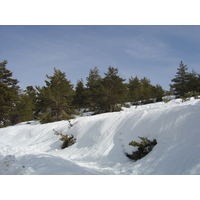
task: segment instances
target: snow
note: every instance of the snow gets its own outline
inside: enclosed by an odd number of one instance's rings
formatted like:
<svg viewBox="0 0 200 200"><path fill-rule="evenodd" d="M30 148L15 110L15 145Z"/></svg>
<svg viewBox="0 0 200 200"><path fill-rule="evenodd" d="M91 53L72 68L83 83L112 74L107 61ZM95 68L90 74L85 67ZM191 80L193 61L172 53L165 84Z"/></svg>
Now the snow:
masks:
<svg viewBox="0 0 200 200"><path fill-rule="evenodd" d="M191 98L189 101L183 102L179 99L174 99L167 103L162 102L125 108L120 112L108 113L91 116L83 115L69 121L73 125L71 128L68 121L63 121L45 124L41 124L37 121L25 122L12 126L0 129L0 174L5 175L69 175L73 174L80 175L160 175L184 175L182 174L195 175L200 174L200 157L199 153L200 149L200 114L200 100ZM137 136L146 137L151 140L156 139L158 143L148 155L138 161L134 162L125 156L125 152L130 153L135 149L128 144L132 141L141 141ZM70 135L73 134L77 141L75 144L65 149L60 148L62 142L59 135L55 135L54 130Z"/></svg>

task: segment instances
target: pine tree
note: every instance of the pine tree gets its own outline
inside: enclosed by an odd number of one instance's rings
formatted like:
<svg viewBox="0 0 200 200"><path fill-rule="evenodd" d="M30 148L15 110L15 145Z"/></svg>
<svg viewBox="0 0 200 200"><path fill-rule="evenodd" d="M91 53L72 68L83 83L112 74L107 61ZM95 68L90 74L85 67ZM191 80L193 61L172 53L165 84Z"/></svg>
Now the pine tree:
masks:
<svg viewBox="0 0 200 200"><path fill-rule="evenodd" d="M16 106L17 111L18 115L19 121L25 121L34 120L36 118L35 114L36 110L37 94L36 90L32 87L34 86L27 86L25 90L21 93L19 95L19 101Z"/></svg>
<svg viewBox="0 0 200 200"><path fill-rule="evenodd" d="M82 80L78 80L77 83L75 90L74 100L73 103L76 107L76 108L80 109L81 108L86 108L87 106L87 101L86 90L84 86L83 80L81 79Z"/></svg>
<svg viewBox="0 0 200 200"><path fill-rule="evenodd" d="M99 98L100 100L100 107L102 111L109 112L118 111L119 109L119 104L121 104L125 103L127 97L127 93L126 86L123 82L126 80L122 78L118 75L118 69L111 66L110 66L107 73L105 73L105 76L102 80L102 85L101 94Z"/></svg>
<svg viewBox="0 0 200 200"><path fill-rule="evenodd" d="M21 122L33 120L34 118L34 105L32 101L32 100L28 94L24 93L20 93L18 97L18 101L16 101L14 110L13 114L12 114L10 119L12 124L16 124Z"/></svg>
<svg viewBox="0 0 200 200"><path fill-rule="evenodd" d="M149 79L145 77L140 80L139 80L137 76L135 78L131 77L129 80L128 87L129 100L132 104L136 104L137 105L140 100L143 103L149 103L153 101L153 99L156 99L156 101L162 101L162 97L164 96L164 92L165 92L162 87L158 84L156 86L152 85L150 79Z"/></svg>
<svg viewBox="0 0 200 200"><path fill-rule="evenodd" d="M86 77L87 82L86 85L87 102L87 104L91 110L95 111L99 104L99 97L101 90L102 87L101 82L102 79L100 75L99 76L99 71L97 67L94 67L96 68L90 70L89 75L90 76Z"/></svg>
<svg viewBox="0 0 200 200"><path fill-rule="evenodd" d="M141 99L141 85L140 81L137 76L134 79L132 76L129 78L128 89L128 101L129 101L133 104L138 104L138 103Z"/></svg>
<svg viewBox="0 0 200 200"><path fill-rule="evenodd" d="M19 86L16 84L18 84L18 80L16 79L12 79L12 72L6 68L6 66L8 62L5 59L4 61L0 63L0 123L1 125L0 126L6 126L11 124L15 124L11 121L12 116L15 115L15 111L16 103L18 100Z"/></svg>
<svg viewBox="0 0 200 200"><path fill-rule="evenodd" d="M155 98L156 100L156 102L162 101L162 97L164 96L165 92L162 87L161 85L157 84L156 86L152 86L152 94L151 98Z"/></svg>
<svg viewBox="0 0 200 200"><path fill-rule="evenodd" d="M152 97L152 87L150 79L149 79L145 77L140 81L141 83L141 95L142 93L141 97L141 101L142 99L144 103L148 103L149 101Z"/></svg>
<svg viewBox="0 0 200 200"><path fill-rule="evenodd" d="M188 84L189 80L189 73L187 72L188 68L187 65L183 65L185 64L181 61L179 65L179 68L177 68L177 72L174 79L170 80L175 83L174 84L170 84L170 85L171 90L176 94L174 95L183 96L184 96L185 93L189 92Z"/></svg>
<svg viewBox="0 0 200 200"><path fill-rule="evenodd" d="M66 78L66 77L65 73L61 72L61 71L54 68L54 75L52 76L45 75L49 80L50 81L45 80L46 86L40 87L36 87L36 88L38 92L38 100L37 104L39 117L41 118L43 123L57 121L68 119L72 118L72 114L74 113L74 109L72 105L73 97L74 96L73 85Z"/></svg>
<svg viewBox="0 0 200 200"><path fill-rule="evenodd" d="M195 92L200 93L200 75L195 71L193 69L191 73L189 73L188 78L188 91L193 92Z"/></svg>

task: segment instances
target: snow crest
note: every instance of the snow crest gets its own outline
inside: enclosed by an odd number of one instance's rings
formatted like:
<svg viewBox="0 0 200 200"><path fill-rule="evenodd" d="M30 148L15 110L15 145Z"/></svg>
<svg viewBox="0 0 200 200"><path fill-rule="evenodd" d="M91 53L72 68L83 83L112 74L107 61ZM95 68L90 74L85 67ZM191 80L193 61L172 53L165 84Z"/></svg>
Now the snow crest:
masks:
<svg viewBox="0 0 200 200"><path fill-rule="evenodd" d="M123 174L200 174L200 156L198 152L200 151L200 136L199 132L200 128L200 100L192 99L183 103L179 98L166 103L162 102L127 108L123 108L123 111L119 112L101 114L93 116L87 116L77 117L69 122L74 126L70 127L68 121L63 121L45 124L41 124L37 122L21 123L17 125L0 129L0 174L17 174L15 175L26 174ZM125 156L125 152L130 153L135 149L128 144L132 141L140 141L139 137L146 137L151 140L156 139L158 144L154 148L148 155L138 161L134 162ZM64 134L73 135L78 140L74 145L62 150L60 147L62 143L59 136L54 134L53 130L60 131Z"/></svg>

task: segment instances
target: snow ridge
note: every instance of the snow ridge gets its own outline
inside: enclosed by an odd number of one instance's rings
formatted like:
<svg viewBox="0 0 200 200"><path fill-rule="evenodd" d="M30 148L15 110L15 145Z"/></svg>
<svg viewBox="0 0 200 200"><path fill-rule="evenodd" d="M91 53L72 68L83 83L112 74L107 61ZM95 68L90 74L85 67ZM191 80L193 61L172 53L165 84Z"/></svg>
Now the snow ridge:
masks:
<svg viewBox="0 0 200 200"><path fill-rule="evenodd" d="M69 122L74 126L70 127L68 121L63 121L45 124L41 124L37 122L24 123L0 129L0 174L99 174L181 174L200 174L200 157L199 153L200 147L200 136L199 132L200 128L200 100L192 99L183 103L180 99L172 100L167 103L162 102L127 108L123 108L122 112L107 113L98 115L77 117ZM126 157L124 153L130 153L135 149L128 144L132 141L139 141L138 136L145 137L151 140L156 139L158 143L150 153L140 160L134 162ZM59 136L55 135L53 129L69 135L73 134L77 141L74 145L62 150L60 147L62 143L59 139Z"/></svg>

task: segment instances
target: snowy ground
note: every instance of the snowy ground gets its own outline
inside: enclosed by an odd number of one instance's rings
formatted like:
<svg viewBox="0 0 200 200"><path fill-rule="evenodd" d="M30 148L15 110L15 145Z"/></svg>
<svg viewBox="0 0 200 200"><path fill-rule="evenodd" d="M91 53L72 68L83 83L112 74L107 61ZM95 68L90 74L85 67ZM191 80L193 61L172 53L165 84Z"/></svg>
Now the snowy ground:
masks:
<svg viewBox="0 0 200 200"><path fill-rule="evenodd" d="M144 174L142 175L156 174L163 175L168 174L172 175L191 174L200 174L200 100L193 99L183 103L178 99L165 103L162 102L135 107L125 108L122 112L109 113L92 116L84 116L71 120L72 127L70 127L68 121L63 121L41 125L39 122L24 123L0 129L0 174L36 174L40 175L53 174L58 175L73 174L88 175L92 174L99 175L124 175ZM139 136L146 137L152 140L156 139L158 143L148 155L140 160L134 162L126 157L124 152L131 153L134 148L128 145L130 141L140 141ZM63 143L59 140L60 136L55 135L53 129L57 131L62 131L63 134L73 134L77 141L73 146L62 150L59 146Z"/></svg>

